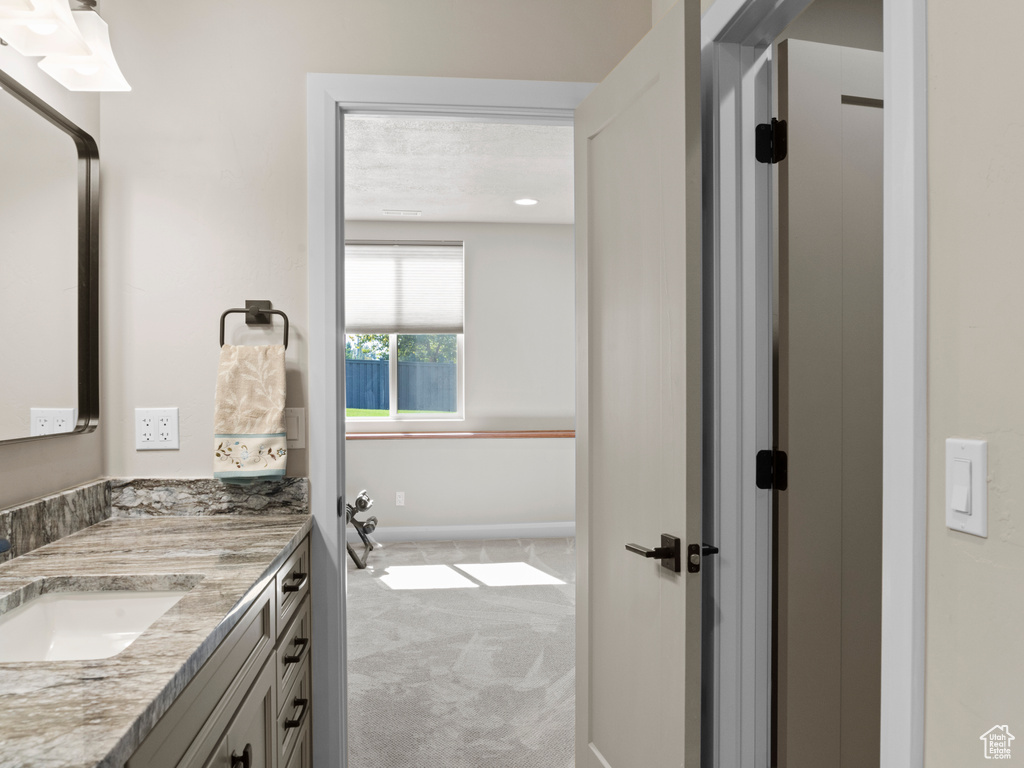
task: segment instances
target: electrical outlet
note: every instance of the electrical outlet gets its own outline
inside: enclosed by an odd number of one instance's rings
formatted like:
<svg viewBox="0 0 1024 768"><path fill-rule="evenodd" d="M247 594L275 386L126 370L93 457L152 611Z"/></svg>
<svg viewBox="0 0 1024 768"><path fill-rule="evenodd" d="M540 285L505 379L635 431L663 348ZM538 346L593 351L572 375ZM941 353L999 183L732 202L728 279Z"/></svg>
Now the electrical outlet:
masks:
<svg viewBox="0 0 1024 768"><path fill-rule="evenodd" d="M395 501L396 506L405 506L405 493L401 491L397 491Z"/></svg>
<svg viewBox="0 0 1024 768"><path fill-rule="evenodd" d="M135 426L136 450L179 450L178 408L149 409L135 408Z"/></svg>
<svg viewBox="0 0 1024 768"><path fill-rule="evenodd" d="M35 436L62 433L68 433L74 431L77 421L77 408L30 408L30 436Z"/></svg>
<svg viewBox="0 0 1024 768"><path fill-rule="evenodd" d="M30 436L37 436L53 434L53 409L30 408Z"/></svg>
<svg viewBox="0 0 1024 768"><path fill-rule="evenodd" d="M71 432L75 429L77 421L77 409L73 408L60 408L51 410L52 416L53 434Z"/></svg>

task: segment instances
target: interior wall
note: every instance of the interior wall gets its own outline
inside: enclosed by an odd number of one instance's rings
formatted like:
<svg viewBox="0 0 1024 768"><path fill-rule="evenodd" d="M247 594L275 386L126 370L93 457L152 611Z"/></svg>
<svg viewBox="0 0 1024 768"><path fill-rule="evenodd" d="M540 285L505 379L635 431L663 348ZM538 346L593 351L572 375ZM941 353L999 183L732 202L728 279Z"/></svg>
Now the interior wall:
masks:
<svg viewBox="0 0 1024 768"><path fill-rule="evenodd" d="M362 222L346 222L346 236L355 239L463 240L465 244L465 420L426 422L353 421L347 424L348 432L537 430L574 428L574 269L573 226L565 225ZM349 441L346 446L348 497L368 488L382 526L470 525L570 521L574 519L574 443L569 439L418 440ZM395 491L405 492L406 505L395 507Z"/></svg>
<svg viewBox="0 0 1024 768"><path fill-rule="evenodd" d="M346 498L352 498L365 488L374 502L372 514L379 518L380 527L465 526L571 522L575 520L574 441L566 438L510 439L351 440L346 443ZM405 506L395 506L395 491L405 492Z"/></svg>
<svg viewBox="0 0 1024 768"><path fill-rule="evenodd" d="M582 81L599 81L650 28L649 0L567 0L557 3L431 0L315 0L283 10L279 3L257 0L244 6L189 0L168 4L105 0L103 9L122 70L133 86L132 93L104 95L104 303L106 464L109 474L132 476L207 476L213 471L210 457L219 314L249 298L268 298L292 319L288 406L307 406L307 371L305 74L323 72ZM134 407L179 407L181 451L135 452L133 437ZM305 474L305 451L295 451L289 463L289 474ZM229 329L229 339L274 338L260 333L240 335Z"/></svg>
<svg viewBox="0 0 1024 768"><path fill-rule="evenodd" d="M572 429L574 425L574 301L573 226L565 225L443 223L346 222L346 237L354 239L382 239L462 240L464 244L465 284L465 335L464 339L465 419L461 421L414 422L362 421L349 422L349 431L445 431Z"/></svg>
<svg viewBox="0 0 1024 768"><path fill-rule="evenodd" d="M878 51L882 51L883 25L883 0L814 0L783 32L775 43L791 38L835 45Z"/></svg>
<svg viewBox="0 0 1024 768"><path fill-rule="evenodd" d="M103 474L102 428L87 435L58 436L24 443L0 445L0 508L7 507L75 485L95 479ZM74 94L67 91L39 69L34 58L23 57L8 46L0 46L0 69L16 79L38 96L100 141L99 97L94 94ZM31 334L31 328L19 327L12 321L5 325L5 334ZM47 351L41 343L34 352L41 360ZM22 287L25 293L40 289L35 284ZM8 281L12 271L0 266ZM9 390L13 384L4 381L5 388ZM4 404L13 399L4 394ZM68 330L73 336L76 332L72 325Z"/></svg>
<svg viewBox="0 0 1024 768"><path fill-rule="evenodd" d="M1024 403L1020 383L1024 378L1024 326L1019 288L1024 281L1024 262L1021 258L1024 158L1019 127L1024 121L1024 103L1013 95L1019 90L1016 55L1020 27L1024 25L1024 5L1008 1L972 4L967 14L962 3L932 0L928 4L929 203L928 506L925 764L953 768L982 763L980 736L995 725L1007 724L1016 738L1012 752L1024 752L1024 656L1019 652L1024 619L1020 597L1024 592ZM948 531L944 522L945 441L948 436L988 440L988 539Z"/></svg>

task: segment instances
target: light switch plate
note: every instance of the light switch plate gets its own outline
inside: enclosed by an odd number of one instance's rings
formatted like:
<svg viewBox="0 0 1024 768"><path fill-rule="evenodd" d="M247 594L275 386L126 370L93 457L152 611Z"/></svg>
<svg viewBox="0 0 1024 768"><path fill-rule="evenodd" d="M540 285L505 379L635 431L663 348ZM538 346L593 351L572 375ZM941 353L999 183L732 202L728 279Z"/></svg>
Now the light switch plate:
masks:
<svg viewBox="0 0 1024 768"><path fill-rule="evenodd" d="M305 408L285 408L284 410L286 429L286 441L288 449L304 449L306 445L305 412Z"/></svg>
<svg viewBox="0 0 1024 768"><path fill-rule="evenodd" d="M987 441L950 438L946 440L946 525L952 530L987 538Z"/></svg>

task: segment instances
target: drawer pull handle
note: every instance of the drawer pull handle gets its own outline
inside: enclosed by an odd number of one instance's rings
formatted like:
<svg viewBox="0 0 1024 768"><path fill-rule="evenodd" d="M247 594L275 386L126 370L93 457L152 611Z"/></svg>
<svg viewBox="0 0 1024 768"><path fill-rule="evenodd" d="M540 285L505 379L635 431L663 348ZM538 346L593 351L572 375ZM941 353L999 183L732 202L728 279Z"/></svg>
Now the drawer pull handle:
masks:
<svg viewBox="0 0 1024 768"><path fill-rule="evenodd" d="M282 592L288 593L293 592L297 592L302 589L306 582L308 577L308 573L294 572L287 578L294 580L298 583L286 584L288 583L282 585Z"/></svg>
<svg viewBox="0 0 1024 768"><path fill-rule="evenodd" d="M294 719L286 719L284 723L284 728L288 729L300 727L302 724L308 711L309 700L306 698L297 698L293 699L293 706L301 708L301 713Z"/></svg>
<svg viewBox="0 0 1024 768"><path fill-rule="evenodd" d="M233 750L231 756L231 768L251 768L252 764L252 751L251 744L246 743L241 756L237 755Z"/></svg>
<svg viewBox="0 0 1024 768"><path fill-rule="evenodd" d="M301 661L308 646L309 640L308 638L295 638L293 641L293 645L299 648L299 652L295 655L287 655L283 657L283 662L286 664L293 664Z"/></svg>

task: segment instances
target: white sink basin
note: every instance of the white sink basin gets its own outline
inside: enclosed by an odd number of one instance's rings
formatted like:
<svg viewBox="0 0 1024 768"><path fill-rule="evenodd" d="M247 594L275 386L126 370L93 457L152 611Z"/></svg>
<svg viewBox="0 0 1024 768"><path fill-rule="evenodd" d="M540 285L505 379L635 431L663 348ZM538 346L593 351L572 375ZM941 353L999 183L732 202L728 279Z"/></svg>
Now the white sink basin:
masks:
<svg viewBox="0 0 1024 768"><path fill-rule="evenodd" d="M46 592L0 615L0 663L10 662L102 659L112 657L126 648L185 595L188 589L155 591L64 591Z"/></svg>

